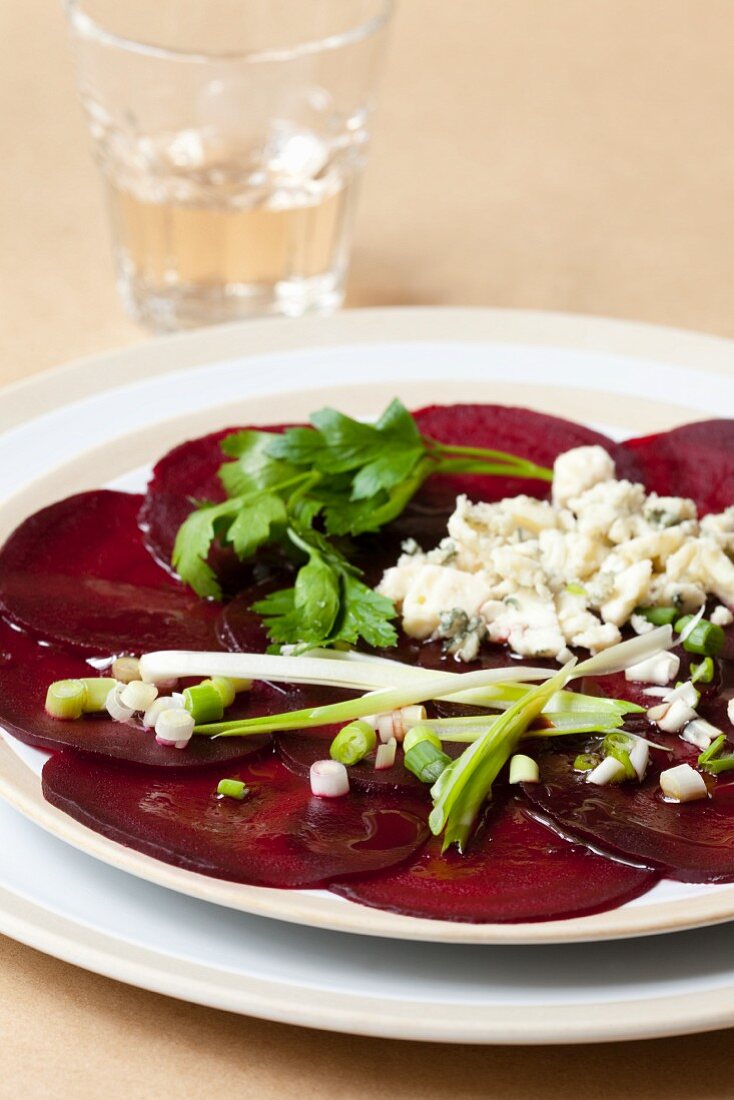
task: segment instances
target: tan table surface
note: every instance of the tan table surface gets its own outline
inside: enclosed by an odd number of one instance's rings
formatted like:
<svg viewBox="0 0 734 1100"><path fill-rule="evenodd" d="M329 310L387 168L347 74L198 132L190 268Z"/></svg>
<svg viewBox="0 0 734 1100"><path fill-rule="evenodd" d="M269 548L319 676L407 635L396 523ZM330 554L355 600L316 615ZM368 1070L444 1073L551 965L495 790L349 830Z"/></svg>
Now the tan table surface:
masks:
<svg viewBox="0 0 734 1100"><path fill-rule="evenodd" d="M348 305L465 304L557 309L633 318L734 335L732 225L734 96L732 0L402 0L393 36L373 157L360 213ZM291 1028L190 1006L102 979L0 938L0 1097L195 1097L213 1091L265 1100L294 1097L524 1098L720 1098L734 1096L732 1035L574 1049L451 1048L343 1037ZM0 243L0 383L83 354L134 343L147 337L120 312L111 276L103 208L78 109L59 5L51 0L0 3Z"/></svg>

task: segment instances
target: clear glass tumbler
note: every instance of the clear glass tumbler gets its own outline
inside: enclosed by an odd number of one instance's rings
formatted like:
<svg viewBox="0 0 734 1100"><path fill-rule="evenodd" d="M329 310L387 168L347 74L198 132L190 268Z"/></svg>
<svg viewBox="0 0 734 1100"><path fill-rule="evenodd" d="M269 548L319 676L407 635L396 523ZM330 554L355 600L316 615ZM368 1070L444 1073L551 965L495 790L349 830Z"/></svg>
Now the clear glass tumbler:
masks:
<svg viewBox="0 0 734 1100"><path fill-rule="evenodd" d="M80 90L106 189L112 224L119 291L131 315L159 332L256 316L327 312L341 305L357 189L365 161L385 31L393 0L65 0L79 69Z"/></svg>

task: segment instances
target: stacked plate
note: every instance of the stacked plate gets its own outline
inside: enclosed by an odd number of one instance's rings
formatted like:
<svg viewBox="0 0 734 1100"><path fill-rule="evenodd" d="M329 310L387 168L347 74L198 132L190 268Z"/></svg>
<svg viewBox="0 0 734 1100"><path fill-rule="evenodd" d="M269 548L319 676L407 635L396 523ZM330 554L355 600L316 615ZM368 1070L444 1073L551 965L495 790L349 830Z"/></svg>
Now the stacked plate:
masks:
<svg viewBox="0 0 734 1100"><path fill-rule="evenodd" d="M0 847L0 930L51 954L130 983L217 1007L294 1023L364 1034L460 1042L575 1042L642 1037L716 1028L734 1023L734 927L734 887L667 884L614 912L575 920L523 925L476 925L418 920L362 908L320 891L275 891L220 882L156 862L90 832L43 802L39 779L43 755L7 739L0 743L0 827L14 842ZM235 326L154 342L138 349L79 364L6 390L2 417L9 427L0 440L0 538L27 514L62 495L105 484L124 489L142 489L151 462L175 442L226 424L298 420L326 402L363 417L378 412L396 394L410 407L434 402L485 401L522 405L586 422L619 437L662 429L734 408L734 348L728 342L632 325L560 316L482 311L402 310L345 314L334 318Z"/></svg>

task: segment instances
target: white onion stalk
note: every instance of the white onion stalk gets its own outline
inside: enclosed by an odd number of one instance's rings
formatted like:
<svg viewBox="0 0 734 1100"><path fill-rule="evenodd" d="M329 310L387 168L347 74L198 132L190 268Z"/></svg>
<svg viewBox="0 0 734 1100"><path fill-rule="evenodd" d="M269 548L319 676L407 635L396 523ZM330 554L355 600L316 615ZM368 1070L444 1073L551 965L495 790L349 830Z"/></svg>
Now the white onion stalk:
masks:
<svg viewBox="0 0 734 1100"><path fill-rule="evenodd" d="M316 761L311 765L309 774L311 791L314 796L326 798L343 797L349 793L350 787L348 773L345 765L335 760L327 759Z"/></svg>
<svg viewBox="0 0 734 1100"><path fill-rule="evenodd" d="M678 699L681 700L694 709L700 700L700 694L692 682L690 680L682 683L677 687L668 691L664 698L665 702L671 703Z"/></svg>
<svg viewBox="0 0 734 1100"><path fill-rule="evenodd" d="M393 737L400 743L404 740L405 734L413 727L424 722L427 716L425 707L421 705L415 705L402 708L388 713L368 716L364 719L375 729L382 743L388 743Z"/></svg>
<svg viewBox="0 0 734 1100"><path fill-rule="evenodd" d="M630 762L635 770L639 781L643 782L649 762L649 745L643 738L635 739L635 743L629 752L629 756Z"/></svg>
<svg viewBox="0 0 734 1100"><path fill-rule="evenodd" d="M680 698L669 704L663 704L659 707L651 708L647 713L648 719L654 722L661 730L671 733L678 733L691 721L698 717L696 711Z"/></svg>
<svg viewBox="0 0 734 1100"><path fill-rule="evenodd" d="M158 688L153 684L144 682L140 680L135 680L127 683L120 694L120 700L123 705L130 708L134 711L146 711L154 702L158 694Z"/></svg>
<svg viewBox="0 0 734 1100"><path fill-rule="evenodd" d="M677 643L674 638L672 625L666 624L646 634L629 639L606 649L577 665L572 676L573 679L588 675L599 676L625 671L628 667L668 650Z"/></svg>
<svg viewBox="0 0 734 1100"><path fill-rule="evenodd" d="M510 758L509 777L509 783L513 785L521 783L535 783L539 782L540 778L539 768L537 762L532 758L522 754L516 754Z"/></svg>
<svg viewBox="0 0 734 1100"><path fill-rule="evenodd" d="M163 711L173 709L182 709L184 705L183 695L178 694L173 696L160 696L156 698L152 704L145 712L142 719L142 722L145 728L154 728L158 718Z"/></svg>
<svg viewBox="0 0 734 1100"><path fill-rule="evenodd" d="M374 770L386 770L390 768L395 764L397 749L397 740L393 738L386 743L378 744L374 765Z"/></svg>
<svg viewBox="0 0 734 1100"><path fill-rule="evenodd" d="M678 673L680 666L680 658L676 654L666 651L649 657L630 666L625 671L625 679L629 682L650 683L662 686L668 684Z"/></svg>
<svg viewBox="0 0 734 1100"><path fill-rule="evenodd" d="M115 687L110 690L105 701L105 708L110 717L119 722L127 722L133 717L134 709L122 703L121 698L121 694L125 686L123 683L118 683Z"/></svg>
<svg viewBox="0 0 734 1100"><path fill-rule="evenodd" d="M660 786L667 801L686 802L708 797L708 790L702 775L688 764L682 764L660 773Z"/></svg>
<svg viewBox="0 0 734 1100"><path fill-rule="evenodd" d="M681 734L681 739L693 745L701 751L708 749L714 740L721 735L722 731L712 724L701 718L696 718L689 722L684 728Z"/></svg>
<svg viewBox="0 0 734 1100"><path fill-rule="evenodd" d="M194 729L194 718L186 709L177 708L164 710L158 715L155 724L156 743L178 749L186 748L191 739Z"/></svg>
<svg viewBox="0 0 734 1100"><path fill-rule="evenodd" d="M591 771L587 775L586 782L595 785L603 786L612 783L619 782L625 774L625 769L623 764L613 756L607 756Z"/></svg>

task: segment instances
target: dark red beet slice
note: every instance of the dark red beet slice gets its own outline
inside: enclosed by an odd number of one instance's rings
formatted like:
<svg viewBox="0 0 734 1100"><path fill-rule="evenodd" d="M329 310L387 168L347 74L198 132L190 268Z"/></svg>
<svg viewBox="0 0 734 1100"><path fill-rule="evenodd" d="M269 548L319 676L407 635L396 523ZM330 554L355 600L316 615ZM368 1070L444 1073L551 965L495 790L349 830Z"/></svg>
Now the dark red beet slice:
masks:
<svg viewBox="0 0 734 1100"><path fill-rule="evenodd" d="M490 814L487 826L465 857L452 850L441 856L439 840L431 840L419 855L407 865L351 882L334 884L329 888L339 895L368 906L412 916L469 923L538 921L577 917L615 907L651 889L659 876L654 872L598 856L585 847L563 839L525 814L519 801L515 800Z"/></svg>
<svg viewBox="0 0 734 1100"><path fill-rule="evenodd" d="M593 787L585 782L583 776L573 771L573 754L550 751L541 757L541 783L526 786L526 793L534 807L558 825L564 833L580 837L602 850L659 868L670 878L691 882L734 882L734 784L711 783L712 798L681 804L664 802L659 787L658 779L661 769L683 762L695 763L697 751L676 737L668 737L663 740L673 749L672 757L653 751L654 759L645 782Z"/></svg>
<svg viewBox="0 0 734 1100"><path fill-rule="evenodd" d="M602 434L570 421L520 408L497 405L468 405L430 406L413 413L422 433L443 443L501 450L530 460L541 466L551 467L559 454L574 447L599 444L617 458L618 445ZM466 475L435 478L424 487L423 496L437 502L447 495L451 500L458 493L465 493L473 499L495 500L523 493L542 498L549 496L550 483L545 481Z"/></svg>
<svg viewBox="0 0 734 1100"><path fill-rule="evenodd" d="M339 799L313 798L308 784L296 778L274 757L246 766L228 767L222 776L244 780L252 793L243 801L216 797L216 779L212 774L161 778L142 768L109 765L63 753L52 757L43 770L43 789L47 800L85 825L114 840L176 866L232 881L284 888L315 887L336 876L364 873L393 866L414 854L427 837L426 809L422 802L394 794L364 795L354 793Z"/></svg>
<svg viewBox="0 0 734 1100"><path fill-rule="evenodd" d="M629 440L621 446L632 458L639 471L638 477L645 485L649 492L654 491L661 495L690 497L696 502L700 514L722 511L734 502L734 420L719 419L688 424L668 432Z"/></svg>
<svg viewBox="0 0 734 1100"><path fill-rule="evenodd" d="M28 636L17 631L0 621L0 726L25 743L52 751L61 748L70 748L103 756L166 768L190 768L238 760L254 752L260 752L269 742L269 738L222 738L214 740L197 735L184 751L158 745L151 731L95 716L69 721L56 720L45 713L44 703L47 686L55 680L91 676L95 672L80 656L38 645ZM281 710L281 697L266 685L256 685L252 692L238 696L237 705L228 711L233 717Z"/></svg>
<svg viewBox="0 0 734 1100"><path fill-rule="evenodd" d="M95 491L69 497L34 514L17 528L0 551L0 613L39 638L89 654L136 653L159 648L220 649L215 629L220 608L195 597L154 562L145 548L136 520L141 498L137 495L107 491Z"/></svg>

